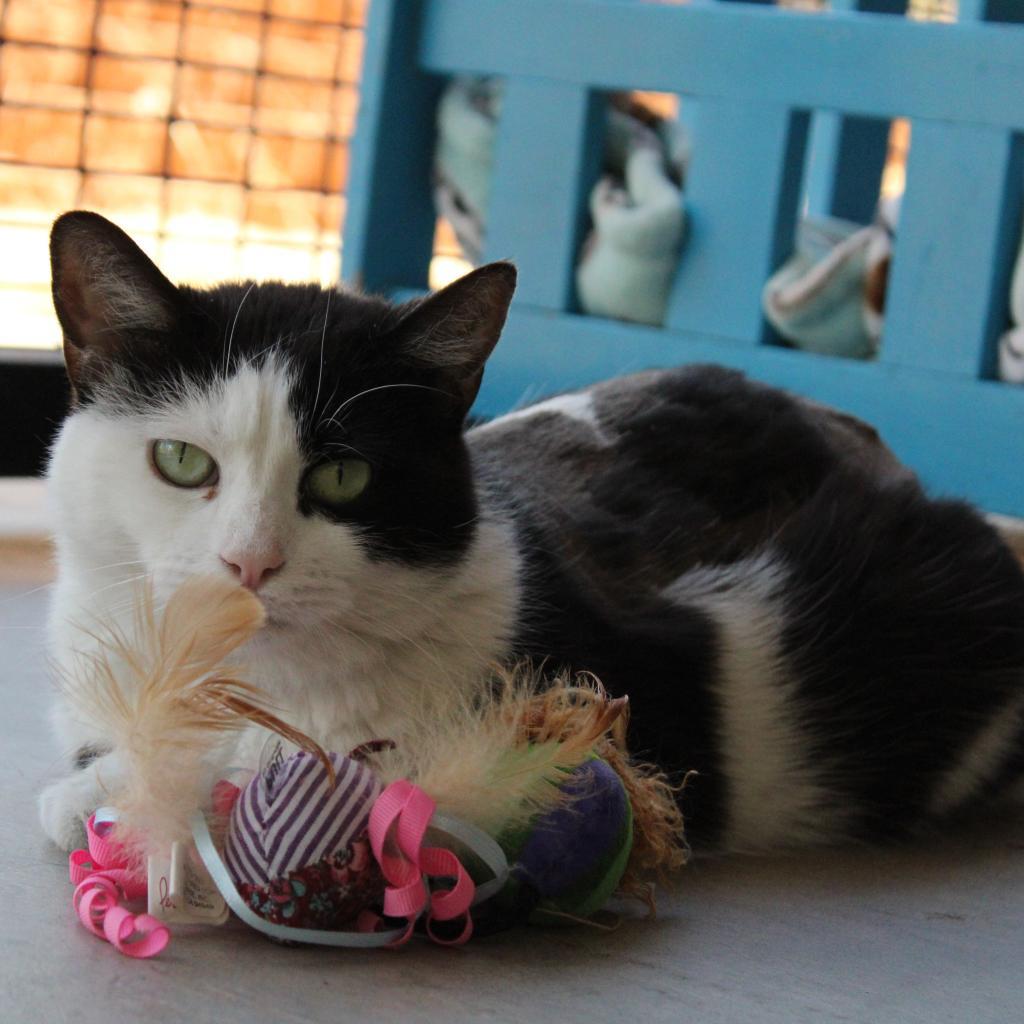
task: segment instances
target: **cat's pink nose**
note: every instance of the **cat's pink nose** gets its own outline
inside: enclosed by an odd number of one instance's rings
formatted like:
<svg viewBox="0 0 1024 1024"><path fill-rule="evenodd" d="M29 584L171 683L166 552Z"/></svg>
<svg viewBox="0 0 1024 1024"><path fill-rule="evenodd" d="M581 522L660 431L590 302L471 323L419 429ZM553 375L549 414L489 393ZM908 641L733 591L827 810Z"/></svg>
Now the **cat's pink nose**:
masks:
<svg viewBox="0 0 1024 1024"><path fill-rule="evenodd" d="M258 590L266 581L284 565L284 557L276 547L266 550L242 554L228 553L220 556L222 562L235 573L241 585L254 591Z"/></svg>

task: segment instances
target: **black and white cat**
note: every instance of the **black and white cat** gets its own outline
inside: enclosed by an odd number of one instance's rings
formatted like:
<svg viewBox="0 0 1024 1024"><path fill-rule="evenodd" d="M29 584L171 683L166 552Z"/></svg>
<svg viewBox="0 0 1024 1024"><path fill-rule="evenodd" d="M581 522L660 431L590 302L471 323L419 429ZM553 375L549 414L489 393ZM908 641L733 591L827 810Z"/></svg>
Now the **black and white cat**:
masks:
<svg viewBox="0 0 1024 1024"><path fill-rule="evenodd" d="M273 694L290 720L336 750L379 736L412 742L418 723L483 682L493 662L518 656L595 672L612 692L632 695L632 748L675 772L699 771L685 795L690 840L700 846L745 850L905 835L985 797L1024 794L1024 575L996 532L962 503L929 500L868 426L713 366L644 373L565 394L467 431L463 426L512 297L516 275L510 264L487 265L427 299L396 306L382 299L314 286L231 284L205 290L173 286L123 232L98 215L76 212L58 219L52 235L53 283L75 403L53 451L50 477L58 524L59 578L50 621L54 653L65 666L90 647L89 624L129 613L132 580L147 576L161 598L191 574L220 572L259 592L269 623L245 657L253 680ZM57 702L54 719L69 771L40 797L42 824L54 841L68 846L117 767L102 728Z"/></svg>

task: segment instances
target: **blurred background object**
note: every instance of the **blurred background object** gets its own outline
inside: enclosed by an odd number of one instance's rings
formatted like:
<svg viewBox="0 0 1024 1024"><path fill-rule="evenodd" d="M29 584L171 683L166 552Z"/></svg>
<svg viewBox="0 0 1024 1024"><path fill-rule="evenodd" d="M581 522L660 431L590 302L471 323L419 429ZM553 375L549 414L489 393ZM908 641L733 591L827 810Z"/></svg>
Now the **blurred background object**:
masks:
<svg viewBox="0 0 1024 1024"><path fill-rule="evenodd" d="M202 283L238 276L292 280L337 281L351 136L354 131L367 0L0 0L0 292L5 324L0 347L54 350L61 341L49 298L48 227L58 213L77 206L97 210L124 226L174 280ZM439 286L467 269L448 225L440 224L430 280ZM949 20L956 16L956 0L911 0L914 15ZM780 0L783 6L820 10L824 0ZM891 174L900 180L904 146L897 145Z"/></svg>

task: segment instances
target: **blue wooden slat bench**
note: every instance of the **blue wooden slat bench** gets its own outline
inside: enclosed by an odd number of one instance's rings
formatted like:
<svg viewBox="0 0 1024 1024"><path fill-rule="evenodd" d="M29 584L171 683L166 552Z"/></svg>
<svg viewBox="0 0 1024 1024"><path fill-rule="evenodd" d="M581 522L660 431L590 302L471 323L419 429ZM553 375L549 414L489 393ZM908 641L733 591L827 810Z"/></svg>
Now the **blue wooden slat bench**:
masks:
<svg viewBox="0 0 1024 1024"><path fill-rule="evenodd" d="M499 414L524 399L631 370L699 361L719 362L855 413L876 424L892 447L939 493L964 495L992 511L1024 515L1024 390L994 381L995 342L1006 321L1010 271L1020 235L1024 164L1024 26L1001 22L1024 21L1022 0L961 0L959 24L922 23L900 17L900 0L833 0L831 12L806 15L760 3L696 0L683 7L626 0L373 0L368 27L362 103L352 163L343 258L344 276L368 289L402 295L425 289L435 223L430 184L436 98L451 74L495 74L506 78L490 208L487 256L515 259L522 281L503 340L493 358L476 408L484 414ZM686 188L690 232L663 330L582 316L573 309L573 264L586 220L586 197L598 171L604 94L637 88L682 94L693 108L694 155ZM776 345L760 311L761 286L790 250L802 194L819 210L866 218L877 194L888 122L906 116L913 124L906 193L893 262L882 351L877 362L863 363L793 351ZM804 173L813 125L814 160Z"/></svg>

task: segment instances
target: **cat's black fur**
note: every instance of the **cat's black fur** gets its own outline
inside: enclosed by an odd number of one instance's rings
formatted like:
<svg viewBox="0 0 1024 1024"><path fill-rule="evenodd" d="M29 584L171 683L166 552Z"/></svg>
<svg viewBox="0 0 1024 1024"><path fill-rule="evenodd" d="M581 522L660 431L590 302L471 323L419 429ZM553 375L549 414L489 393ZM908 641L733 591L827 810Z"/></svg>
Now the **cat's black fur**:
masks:
<svg viewBox="0 0 1024 1024"><path fill-rule="evenodd" d="M961 502L929 500L913 477L890 457L869 428L717 367L696 367L634 377L607 396L608 432L620 439L613 451L592 449L586 432L551 422L489 444L486 432L470 440L481 474L515 511L532 571L534 613L523 622L521 650L596 673L613 692L629 692L636 699L631 738L637 751L677 771L699 771L685 791L691 839L715 843L729 802L728 781L720 774L715 679L720 650L715 624L700 608L667 601L660 589L689 568L728 564L769 548L790 571L784 603L783 653L798 683L794 709L804 728L809 759L834 766L835 798L856 809L851 834L876 839L905 835L928 821L928 800L937 779L992 716L1022 694L1024 677L1024 582L1019 565L993 529ZM1024 751L1024 727L1007 753ZM573 550L578 537L589 538L585 552Z"/></svg>
<svg viewBox="0 0 1024 1024"><path fill-rule="evenodd" d="M725 772L719 676L727 637L719 617L673 586L694 569L718 567L727 594L731 571L756 574L759 557L785 572L784 588L770 599L778 622L777 657L792 685L784 701L807 762L821 766L834 801L850 812L841 838L887 838L909 834L928 822L937 785L994 717L1010 713L1024 691L1024 574L995 531L965 504L930 499L865 425L717 367L695 367L643 374L594 388L591 425L552 411L462 434L461 426L504 318L514 273L505 264L484 268L426 302L401 306L345 292L326 293L315 286L227 285L211 290L173 289L118 230L83 213L59 220L54 235L54 290L79 403L105 403L115 415L120 403L158 403L188 380L210 380L243 361L285 358L293 372L292 402L311 461L355 449L374 465L374 487L345 514L378 557L441 567L456 563L468 547L481 506L513 522L524 564L524 586L513 651L549 666L593 671L611 691L632 696L631 738L635 751L678 773L698 771L684 795L691 841L710 846L726 837L733 795ZM104 309L82 313L103 274L125 277L153 295L159 314L112 331L102 328ZM1024 729L1018 732L972 785L972 795L995 794L1021 778ZM84 238L106 245L103 268L91 267L74 252ZM375 400L355 402L339 422L325 414L348 399L379 386ZM446 362L435 353L448 339L463 353Z"/></svg>

